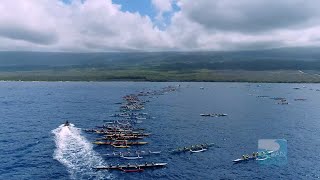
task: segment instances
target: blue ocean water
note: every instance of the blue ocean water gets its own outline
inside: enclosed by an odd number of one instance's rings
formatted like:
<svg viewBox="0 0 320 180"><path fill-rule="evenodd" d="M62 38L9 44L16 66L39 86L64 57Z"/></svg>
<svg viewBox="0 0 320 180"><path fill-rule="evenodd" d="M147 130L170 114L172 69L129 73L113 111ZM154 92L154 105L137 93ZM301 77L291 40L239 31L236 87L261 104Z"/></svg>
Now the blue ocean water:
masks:
<svg viewBox="0 0 320 180"><path fill-rule="evenodd" d="M320 158L319 154L320 142L320 110L320 84L262 84L238 83L170 83L130 82L0 82L0 179L320 179ZM147 129L152 135L145 140L150 144L132 150L162 150L161 155L130 162L167 162L168 166L162 169L146 170L141 173L128 173L113 171L93 171L90 166L104 164L127 163L129 160L113 159L107 159L101 154L113 152L110 148L91 144L95 139L96 135L84 133L81 129L92 128L112 119L109 115L119 111L119 105L114 103L122 102L122 96L144 90L158 90L169 85L181 85L178 91L159 96L145 97L151 101L146 104L145 111L155 118L143 121L139 126ZM258 139L287 139L287 165L275 166L266 166L253 161L244 163L233 164L232 160L239 158L244 154L251 153L258 149ZM173 154L168 151L176 148L205 142L216 143L221 148L211 148L207 151L200 153L193 153ZM212 118L200 117L199 113L227 113L227 117ZM269 97L285 97L290 104L281 105ZM74 126L69 129L60 126L65 120L69 120ZM295 101L296 98L306 98L306 101Z"/></svg>

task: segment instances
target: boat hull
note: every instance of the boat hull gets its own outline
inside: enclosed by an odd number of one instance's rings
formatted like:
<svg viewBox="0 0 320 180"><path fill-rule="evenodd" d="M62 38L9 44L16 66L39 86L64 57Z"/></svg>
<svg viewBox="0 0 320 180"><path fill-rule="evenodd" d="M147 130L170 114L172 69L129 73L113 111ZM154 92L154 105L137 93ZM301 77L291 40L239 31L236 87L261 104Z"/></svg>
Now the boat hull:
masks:
<svg viewBox="0 0 320 180"><path fill-rule="evenodd" d="M130 164L126 165L122 165L108 166L98 166L93 169L100 170L116 170L125 169L123 170L130 169L134 169L134 168L138 169L141 168L139 169L151 168L164 167L168 164L166 163L149 163L145 164L131 165Z"/></svg>

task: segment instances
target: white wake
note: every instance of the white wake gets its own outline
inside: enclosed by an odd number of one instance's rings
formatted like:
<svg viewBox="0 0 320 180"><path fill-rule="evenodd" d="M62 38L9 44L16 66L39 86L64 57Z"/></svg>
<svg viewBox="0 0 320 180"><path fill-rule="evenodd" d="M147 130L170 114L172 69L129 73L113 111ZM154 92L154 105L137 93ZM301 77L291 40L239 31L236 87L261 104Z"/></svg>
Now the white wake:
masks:
<svg viewBox="0 0 320 180"><path fill-rule="evenodd" d="M70 174L71 179L112 179L111 175L106 171L97 171L91 168L101 165L106 165L103 160L93 149L93 145L84 138L86 137L81 136L81 130L77 128L71 123L70 126L66 126L62 125L51 131L55 136L55 140L56 148L54 152L53 158L57 160L65 166Z"/></svg>

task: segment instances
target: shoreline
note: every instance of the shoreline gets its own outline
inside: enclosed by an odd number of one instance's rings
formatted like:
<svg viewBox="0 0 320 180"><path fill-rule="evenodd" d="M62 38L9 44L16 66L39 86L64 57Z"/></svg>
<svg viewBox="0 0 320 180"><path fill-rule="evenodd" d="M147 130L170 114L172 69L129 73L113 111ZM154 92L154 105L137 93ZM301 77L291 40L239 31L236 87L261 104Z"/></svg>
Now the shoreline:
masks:
<svg viewBox="0 0 320 180"><path fill-rule="evenodd" d="M186 81L178 81L180 80L173 81L169 80L165 81L159 81L139 80L120 79L114 80L1 80L0 78L0 82L85 82L89 83L92 82L97 82L101 83L106 82L133 82L142 83L146 82L155 83L187 83L191 82L196 83L245 83L260 84L258 83L265 84L320 84L320 80L319 82L315 82L287 81L280 82L276 81L236 81L232 80L228 81L192 81L194 80Z"/></svg>
<svg viewBox="0 0 320 180"><path fill-rule="evenodd" d="M214 70L202 69L186 71L182 69L177 71L163 71L139 69L131 70L126 69L122 70L91 69L68 69L56 71L52 70L34 71L22 71L0 72L0 81L55 81L53 82L61 81L68 81L105 82L123 81L136 82L233 82L256 83L320 83L320 71L310 71L302 73L296 70L295 71L289 70L265 71L226 70Z"/></svg>

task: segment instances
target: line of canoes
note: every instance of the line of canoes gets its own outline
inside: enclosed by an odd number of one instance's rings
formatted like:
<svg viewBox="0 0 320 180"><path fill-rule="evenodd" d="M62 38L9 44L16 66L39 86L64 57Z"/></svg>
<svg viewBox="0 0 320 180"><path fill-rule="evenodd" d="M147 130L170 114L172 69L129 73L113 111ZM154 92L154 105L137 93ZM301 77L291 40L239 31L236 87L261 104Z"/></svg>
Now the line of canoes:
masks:
<svg viewBox="0 0 320 180"><path fill-rule="evenodd" d="M290 104L288 100L284 97L271 97L268 99L271 99L277 101L276 104L282 105L286 105ZM305 101L308 99L302 98L296 98L292 100L296 101ZM268 96L257 96L258 98L265 97L270 97Z"/></svg>
<svg viewBox="0 0 320 180"><path fill-rule="evenodd" d="M136 140L140 140L152 134L144 132L145 129L141 128L134 127L135 125L140 123L144 120L151 118L147 113L140 111L145 109L145 104L150 100L143 100L138 97L143 96L149 96L149 98L155 95L161 95L172 91L176 91L177 87L169 86L157 91L142 91L137 94L130 94L123 97L124 103L116 103L120 105L120 113L116 113L109 116L117 119L115 120L106 122L101 126L97 126L97 129L88 129L84 131L89 132L103 136L96 139L98 140L92 143L98 145L104 145L111 146L115 148L129 148L132 146L138 146L148 144L148 142L140 141ZM111 165L107 166L99 166L94 169L100 170L104 169L113 170L120 170L126 172L140 172L147 168L163 167L167 165L167 163L147 163L143 164L135 164L121 165L119 164L115 166ZM104 154L104 157L118 157L123 159L130 160L142 159L144 156L157 155L161 153L161 151L137 151L131 154L129 150L128 152L114 152L110 154Z"/></svg>

